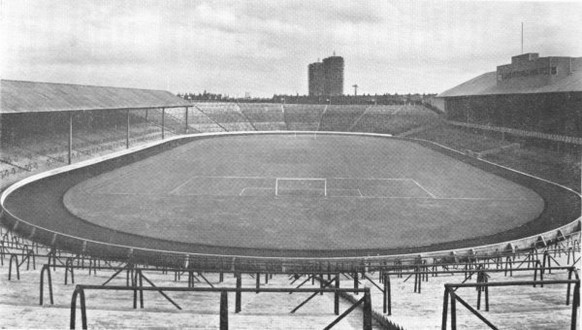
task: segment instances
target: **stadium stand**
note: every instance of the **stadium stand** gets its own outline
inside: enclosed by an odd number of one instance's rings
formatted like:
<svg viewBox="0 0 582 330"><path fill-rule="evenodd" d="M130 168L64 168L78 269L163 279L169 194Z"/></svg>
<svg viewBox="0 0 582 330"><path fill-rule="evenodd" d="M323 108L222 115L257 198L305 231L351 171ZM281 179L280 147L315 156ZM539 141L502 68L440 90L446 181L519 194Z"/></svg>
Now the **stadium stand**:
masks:
<svg viewBox="0 0 582 330"><path fill-rule="evenodd" d="M475 129L465 128L447 124L443 121L439 124L409 135L406 137L432 141L474 156L478 157L534 175L538 176L569 187L580 192L581 172L581 157L579 149L573 148L569 149L555 150L541 147L538 141L533 141L529 139ZM486 152L491 150L495 152Z"/></svg>
<svg viewBox="0 0 582 330"><path fill-rule="evenodd" d="M185 131L185 124L170 114L166 116L163 127L161 127L161 107L171 112L172 107L179 107L178 113L191 104L165 91L160 91L120 88L21 81L1 80L2 101L0 116L1 132L0 155L2 186L38 171L64 165L70 162L91 158L126 147L160 138L162 131L169 135L174 134L169 130Z"/></svg>
<svg viewBox="0 0 582 330"><path fill-rule="evenodd" d="M317 131L322 114L327 106L326 105L304 104L284 104L284 114L285 122L289 131Z"/></svg>
<svg viewBox="0 0 582 330"><path fill-rule="evenodd" d="M280 104L258 103L237 103L241 111L252 124L256 130L261 131L286 130L287 128L285 121L283 110L283 106Z"/></svg>
<svg viewBox="0 0 582 330"><path fill-rule="evenodd" d="M245 117L237 105L232 103L196 103L195 106L202 112L226 130L229 131L255 131L256 129L252 125Z"/></svg>
<svg viewBox="0 0 582 330"><path fill-rule="evenodd" d="M350 131L361 132L386 133L394 135L403 133L409 130L423 126L433 124L439 120L439 116L431 110L421 105L390 105L386 106L371 106L363 115L350 129Z"/></svg>
<svg viewBox="0 0 582 330"><path fill-rule="evenodd" d="M496 71L484 73L439 94L437 98L443 101L447 120L470 124L485 125L550 134L557 134L578 138L582 136L582 119L580 111L582 107L582 57L568 57L560 56L540 57L538 53L524 53L512 57L510 64L497 66Z"/></svg>
<svg viewBox="0 0 582 330"><path fill-rule="evenodd" d="M68 137L66 133L55 133L48 131L38 131L33 135L28 136L16 134L9 139L5 139L0 149L1 159L3 163L12 168L3 168L0 174L5 178L20 174L67 164L67 141ZM75 128L72 138L72 151L71 156L75 161L92 158L107 152L126 147L126 133L125 128L127 117L123 116L107 115L107 120L103 121L102 113L91 111L84 111L75 115L74 124ZM156 124L146 121L143 117L131 114L130 144L135 144L154 139L159 139L161 130Z"/></svg>
<svg viewBox="0 0 582 330"><path fill-rule="evenodd" d="M227 130L222 126L216 122L204 113L194 104L194 106L188 110L189 125L199 132L208 133L219 132L223 132Z"/></svg>
<svg viewBox="0 0 582 330"><path fill-rule="evenodd" d="M323 113L318 130L325 131L349 131L349 129L358 118L364 114L368 106L364 105L353 105L349 106L337 105L329 105Z"/></svg>
<svg viewBox="0 0 582 330"><path fill-rule="evenodd" d="M417 138L432 141L452 148L464 152L474 152L476 153L487 150L501 147L510 144L510 142L500 140L494 137L480 134L476 134L469 131L465 131L446 124L442 124L414 134L408 135L408 137Z"/></svg>
<svg viewBox="0 0 582 330"><path fill-rule="evenodd" d="M147 121L159 127L165 126L165 127L170 133L177 134L185 134L186 130L184 109L169 109L165 110L157 109L148 109L150 110L138 111L134 111L134 116L138 116L143 118L143 120ZM189 133L194 133L197 131L193 128L189 127L193 131Z"/></svg>

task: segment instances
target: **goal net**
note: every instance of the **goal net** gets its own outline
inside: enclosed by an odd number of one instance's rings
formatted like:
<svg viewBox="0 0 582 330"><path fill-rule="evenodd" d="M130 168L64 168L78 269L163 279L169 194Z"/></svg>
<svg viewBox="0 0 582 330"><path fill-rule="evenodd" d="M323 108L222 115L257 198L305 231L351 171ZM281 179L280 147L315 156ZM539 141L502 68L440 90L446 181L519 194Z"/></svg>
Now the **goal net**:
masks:
<svg viewBox="0 0 582 330"><path fill-rule="evenodd" d="M275 196L291 196L314 197L323 197L327 196L327 180L324 178L277 178L275 188Z"/></svg>

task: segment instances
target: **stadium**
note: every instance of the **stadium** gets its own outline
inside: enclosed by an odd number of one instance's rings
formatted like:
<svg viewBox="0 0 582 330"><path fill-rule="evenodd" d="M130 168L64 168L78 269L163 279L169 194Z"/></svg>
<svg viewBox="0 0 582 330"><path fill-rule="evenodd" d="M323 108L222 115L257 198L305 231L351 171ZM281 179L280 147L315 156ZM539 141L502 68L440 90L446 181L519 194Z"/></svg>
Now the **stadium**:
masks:
<svg viewBox="0 0 582 330"><path fill-rule="evenodd" d="M336 55L308 65L309 95L276 95L269 99L223 99L191 94L177 95L168 90L6 79L0 80L0 279L0 324L6 328L54 328L355 329L577 329L579 325L582 212L582 58L521 52L505 64L434 95L357 95L357 83L353 95L344 94L344 59Z"/></svg>
<svg viewBox="0 0 582 330"><path fill-rule="evenodd" d="M163 91L141 90L2 80L3 138L3 178L27 176L2 192L4 248L39 245L75 258L116 261L126 264L217 273L244 273L259 274L347 273L352 274L414 270L420 274L428 259L432 265L474 264L494 260L498 268L507 257L566 246L575 254L580 228L580 198L577 190L475 156L476 150L462 152L430 139L414 137L456 128L460 137L476 134L459 129L441 114L422 105L361 106L241 103L189 103ZM500 153L511 143L494 137L497 132L492 132L481 141L488 150L498 148ZM579 145L566 142L562 150L579 150ZM35 136L18 137L18 132L34 131Z"/></svg>

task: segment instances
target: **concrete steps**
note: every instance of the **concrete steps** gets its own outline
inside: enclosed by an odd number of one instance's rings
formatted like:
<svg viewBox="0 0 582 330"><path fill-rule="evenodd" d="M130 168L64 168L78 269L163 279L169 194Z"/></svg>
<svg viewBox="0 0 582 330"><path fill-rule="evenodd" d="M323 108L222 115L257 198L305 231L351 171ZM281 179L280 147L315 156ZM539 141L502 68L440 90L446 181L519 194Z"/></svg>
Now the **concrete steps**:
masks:
<svg viewBox="0 0 582 330"><path fill-rule="evenodd" d="M170 292L166 293L184 309L178 310L158 293L144 292L144 309L133 309L133 292L97 291L86 291L88 323L89 328L161 327L215 329L219 323L220 293L204 292ZM0 268L0 318L3 326L10 328L66 328L69 324L71 296L76 286L72 284L64 285L64 268L52 272L54 299L55 305L48 305L48 291L45 291L45 306L39 306L40 266L35 270L25 270L25 265L21 268L20 280L7 281L8 269L6 265ZM242 293L242 312L234 314L235 294L229 292L229 322L232 329L290 329L323 328L336 318L333 312L333 295L328 294L317 296L294 314L289 313L311 294L305 293ZM165 274L144 271L144 275L158 286L187 286L187 275L181 275L181 281L175 282L173 273ZM88 270L75 270L75 284L102 284L112 275L112 271L98 271L97 275L88 275ZM361 328L363 315L357 310L335 326L339 329L348 329ZM215 287L236 287L236 280L232 274L224 274L224 282L220 283L218 274L204 274ZM262 274L261 279L261 287L290 287L287 275L275 275L266 285ZM247 274L243 274L242 287L255 288L255 279ZM125 271L108 285L125 285ZM195 287L210 287L200 277L200 282L195 283ZM342 301L340 311L347 309L350 305ZM80 327L80 313L78 308L76 326ZM302 287L319 287L318 283L312 286L310 281Z"/></svg>

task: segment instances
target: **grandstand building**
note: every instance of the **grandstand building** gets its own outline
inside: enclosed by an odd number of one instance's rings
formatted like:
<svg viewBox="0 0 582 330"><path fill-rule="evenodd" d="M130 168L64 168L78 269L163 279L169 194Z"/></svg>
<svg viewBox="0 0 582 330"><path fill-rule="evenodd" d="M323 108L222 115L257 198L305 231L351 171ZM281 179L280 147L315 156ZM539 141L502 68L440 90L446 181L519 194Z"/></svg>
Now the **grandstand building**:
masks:
<svg viewBox="0 0 582 330"><path fill-rule="evenodd" d="M316 62L309 64L308 69L309 96L339 96L343 95L344 71L344 61L342 57L336 55L323 59L323 62Z"/></svg>
<svg viewBox="0 0 582 330"><path fill-rule="evenodd" d="M191 104L167 91L54 83L8 80L1 80L0 133L0 145L2 149L1 164L29 169L22 162L30 163L30 159L41 155L49 161L69 163L78 155L89 156L93 151L88 150L92 144L113 144L118 141L129 147L131 141L148 138L152 135L165 135L188 132L187 124L176 125L177 121L169 113L171 109L184 112ZM174 125L173 129L165 128Z"/></svg>
<svg viewBox="0 0 582 330"><path fill-rule="evenodd" d="M582 137L582 57L541 57L536 53L527 53L512 57L512 63L498 66L496 71L488 72L441 93L438 97L444 99L445 111L449 120L463 123L539 132L545 134L555 134L573 137Z"/></svg>

